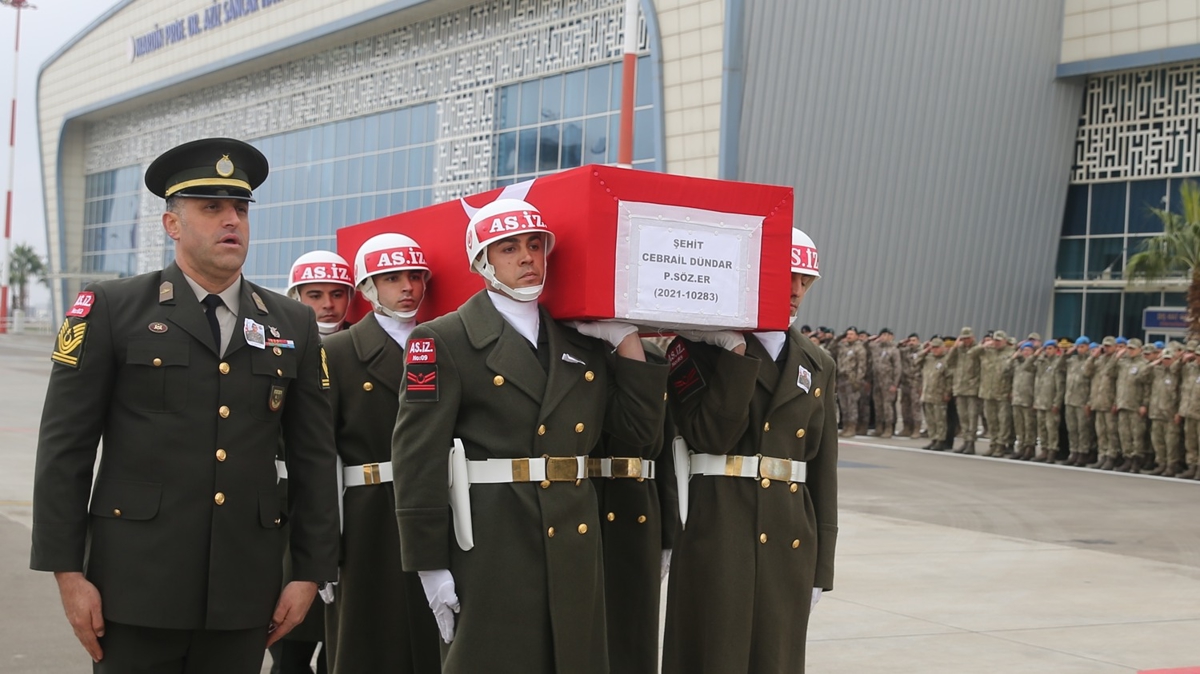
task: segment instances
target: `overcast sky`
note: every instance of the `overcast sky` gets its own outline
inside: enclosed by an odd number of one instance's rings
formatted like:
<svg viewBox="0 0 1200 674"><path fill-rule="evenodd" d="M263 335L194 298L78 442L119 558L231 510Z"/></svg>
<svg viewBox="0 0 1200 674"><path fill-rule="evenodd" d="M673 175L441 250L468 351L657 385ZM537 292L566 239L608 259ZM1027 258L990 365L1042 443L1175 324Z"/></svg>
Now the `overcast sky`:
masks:
<svg viewBox="0 0 1200 674"><path fill-rule="evenodd" d="M18 66L17 112L13 226L13 244L30 243L44 256L46 248L45 222L36 115L36 87L38 71L50 56L100 15L115 4L117 0L30 0L37 9L21 11L21 39ZM10 101L13 90L13 66L17 10L0 4L0 87L1 138L7 139L10 120ZM5 141L0 168L0 190L7 190L9 177L8 168L10 152ZM48 295L42 286L31 286L31 300L35 305L47 301ZM0 219L4 215L0 204Z"/></svg>

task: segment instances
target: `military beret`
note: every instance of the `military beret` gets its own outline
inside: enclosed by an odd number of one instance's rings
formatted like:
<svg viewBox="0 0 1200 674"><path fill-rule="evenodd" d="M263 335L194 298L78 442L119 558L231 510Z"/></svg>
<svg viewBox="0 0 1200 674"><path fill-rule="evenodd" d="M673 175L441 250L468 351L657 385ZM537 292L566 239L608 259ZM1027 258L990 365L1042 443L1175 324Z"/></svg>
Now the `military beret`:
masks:
<svg viewBox="0 0 1200 674"><path fill-rule="evenodd" d="M253 201L252 191L264 182L270 172L267 160L259 150L242 141L228 138L208 138L182 144L167 151L154 160L146 170L145 185L155 195L165 199L175 196L184 197L215 197Z"/></svg>
<svg viewBox="0 0 1200 674"><path fill-rule="evenodd" d="M1004 341L1008 340L1008 335L1002 330L996 330L992 335L993 339Z"/></svg>
<svg viewBox="0 0 1200 674"><path fill-rule="evenodd" d="M1116 346L1116 339L1111 336L1105 336L1102 340L1101 344L1104 346Z"/></svg>
<svg viewBox="0 0 1200 674"><path fill-rule="evenodd" d="M1165 345L1163 341L1159 340L1156 340L1153 344L1155 348L1159 349L1163 349Z"/></svg>
<svg viewBox="0 0 1200 674"><path fill-rule="evenodd" d="M970 327L963 327L960 332L960 337L973 337L973 329Z"/></svg>
<svg viewBox="0 0 1200 674"><path fill-rule="evenodd" d="M893 335L894 333L889 328L885 327L880 330L878 334L882 335L884 334Z"/></svg>
<svg viewBox="0 0 1200 674"><path fill-rule="evenodd" d="M1086 335L1078 337L1075 341L1075 345L1085 344L1089 344L1091 341Z"/></svg>
<svg viewBox="0 0 1200 674"><path fill-rule="evenodd" d="M853 331L857 332L856 333L860 331L854 326L850 326L845 329L845 332Z"/></svg>
<svg viewBox="0 0 1200 674"><path fill-rule="evenodd" d="M1092 342L1088 344L1089 348L1090 349L1094 349L1099 348L1100 344L1096 342Z"/></svg>
<svg viewBox="0 0 1200 674"><path fill-rule="evenodd" d="M1052 348L1057 349L1060 347L1060 343L1052 340L1044 343L1044 348Z"/></svg>
<svg viewBox="0 0 1200 674"><path fill-rule="evenodd" d="M910 339L914 339L914 338L919 340L919 335L915 332L908 335L909 340Z"/></svg>
<svg viewBox="0 0 1200 674"><path fill-rule="evenodd" d="M1027 340L1021 343L1019 348L1022 349L1029 348L1033 348L1033 344L1032 342Z"/></svg>
<svg viewBox="0 0 1200 674"><path fill-rule="evenodd" d="M801 332L812 332L812 330L811 326L807 325L803 325L800 329Z"/></svg>
<svg viewBox="0 0 1200 674"><path fill-rule="evenodd" d="M1140 349L1144 346L1141 340L1137 338L1132 338L1128 339L1126 343L1129 348Z"/></svg>
<svg viewBox="0 0 1200 674"><path fill-rule="evenodd" d="M1129 342L1125 337L1119 336L1115 338L1115 345L1125 345ZM1139 344L1140 347L1140 341Z"/></svg>

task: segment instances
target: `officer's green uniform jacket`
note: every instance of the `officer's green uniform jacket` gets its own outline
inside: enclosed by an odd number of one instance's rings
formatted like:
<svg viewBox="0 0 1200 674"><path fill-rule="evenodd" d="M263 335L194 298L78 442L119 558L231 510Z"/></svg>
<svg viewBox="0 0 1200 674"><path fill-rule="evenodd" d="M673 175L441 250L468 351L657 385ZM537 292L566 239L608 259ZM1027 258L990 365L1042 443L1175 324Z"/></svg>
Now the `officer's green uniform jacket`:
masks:
<svg viewBox="0 0 1200 674"><path fill-rule="evenodd" d="M1087 404L1091 406L1093 413L1103 412L1108 414L1115 403L1116 381L1117 369L1121 360L1115 355L1109 354L1087 358L1084 364L1085 375L1090 377L1090 390Z"/></svg>
<svg viewBox="0 0 1200 674"><path fill-rule="evenodd" d="M1115 405L1121 410L1137 411L1140 407L1146 405L1148 394L1148 362L1140 355L1128 357L1122 357L1117 362Z"/></svg>
<svg viewBox="0 0 1200 674"><path fill-rule="evenodd" d="M837 375L833 360L792 329L777 363L753 335L746 335L746 356L714 346L678 339L669 347L671 408L679 431L694 453L756 456L807 461L807 478L804 484L724 476L693 476L690 482L689 517L677 538L670 575L663 663L663 674L794 674L804 671L805 640L812 588L832 589L837 528L837 422L833 392Z"/></svg>
<svg viewBox="0 0 1200 674"><path fill-rule="evenodd" d="M951 392L952 373L948 365L945 352L940 356L935 355L930 351L916 354L916 361L922 369L922 377L923 385L920 402L928 404L946 404L946 398Z"/></svg>
<svg viewBox="0 0 1200 674"><path fill-rule="evenodd" d="M400 538L396 527L394 491L391 482L347 487L343 499L343 521L340 572L334 603L326 607L327 621L326 641L331 673L387 672L394 674L440 672L439 638L433 615L427 604L418 575L401 570ZM338 455L347 467L391 461L391 439L398 407L398 397L404 373L405 351L385 332L372 312L351 328L325 338L332 376L330 393Z"/></svg>
<svg viewBox="0 0 1200 674"><path fill-rule="evenodd" d="M436 401L423 402L404 384L393 443L397 516L405 571L450 569L461 605L454 642L443 650L443 671L455 673L500 672L608 673L598 501L591 479L576 482L476 484L470 490L475 546L470 552L461 551L452 533L447 484L448 454L454 438L461 438L468 459L583 456L595 449L603 429L631 445L649 445L661 434L665 411L666 366L610 357L612 347L559 325L542 309L540 323L545 339L545 369L528 341L508 324L481 290L456 311L416 327L409 340L432 339L436 363Z"/></svg>
<svg viewBox="0 0 1200 674"><path fill-rule="evenodd" d="M593 478L599 501L603 542L606 617L611 671L629 674L657 674L659 661L658 637L661 605L661 559L663 549L672 549L674 536L679 525L676 481L671 446L676 432L669 413L660 436L648 445L631 446L605 432L593 458L636 457L655 460L655 479ZM665 363L661 349L644 342L647 361Z"/></svg>
<svg viewBox="0 0 1200 674"><path fill-rule="evenodd" d="M1147 404L1148 410L1148 417L1153 420L1164 421L1171 421L1178 412L1180 387L1178 361L1168 364L1160 362L1148 366L1149 375Z"/></svg>
<svg viewBox="0 0 1200 674"><path fill-rule="evenodd" d="M1012 398L1012 404L1018 407L1033 408L1035 400L1035 379L1039 362L1036 357L1027 357L1018 354L1015 359L1017 363L1013 371Z"/></svg>
<svg viewBox="0 0 1200 674"><path fill-rule="evenodd" d="M268 625L281 587L284 516L277 496L275 458L281 435L288 447L287 460L291 483L290 541L296 579L323 583L336 575L337 527L335 464L330 408L322 387L328 378L314 316L309 308L242 280L239 317L224 358L219 357L204 311L177 265L157 272L89 285L94 301L87 316L68 318L59 336L40 431L34 490L33 569L52 571L85 571L101 594L105 619L120 623L175 629L249 629ZM295 348L253 348L240 333L247 318L274 329ZM101 437L104 447L89 508L93 464Z"/></svg>
<svg viewBox="0 0 1200 674"><path fill-rule="evenodd" d="M1034 357L1035 367L1034 394L1033 409L1041 411L1049 411L1053 408L1057 408L1061 411L1064 395L1066 376L1066 363L1063 358L1056 356Z"/></svg>

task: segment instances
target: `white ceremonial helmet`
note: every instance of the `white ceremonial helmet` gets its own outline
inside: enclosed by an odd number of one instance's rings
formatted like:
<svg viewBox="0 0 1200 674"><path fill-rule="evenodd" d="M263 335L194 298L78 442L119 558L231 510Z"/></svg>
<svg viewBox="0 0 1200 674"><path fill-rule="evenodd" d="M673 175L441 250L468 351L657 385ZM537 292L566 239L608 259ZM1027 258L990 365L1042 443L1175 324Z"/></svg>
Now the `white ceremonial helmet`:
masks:
<svg viewBox="0 0 1200 674"><path fill-rule="evenodd" d="M372 237L362 244L355 256L354 279L359 290L371 303L375 310L392 317L407 320L414 318L417 313L417 309L407 312L398 312L379 304L377 291L372 277L377 275L409 270L419 270L424 272L426 282L430 278L431 273L420 245L410 237L396 233L384 233Z"/></svg>
<svg viewBox="0 0 1200 674"><path fill-rule="evenodd" d="M792 231L791 254L791 272L820 278L817 249L812 239L804 232L794 227Z"/></svg>
<svg viewBox="0 0 1200 674"><path fill-rule="evenodd" d="M513 299L520 301L535 301L540 295L544 285L515 289L501 283L495 278L495 268L487 259L486 248L497 241L532 232L541 232L544 236L545 252L548 257L555 242L554 234L545 224L539 211L526 201L510 198L500 198L481 208L471 216L466 233L466 251L472 269Z"/></svg>
<svg viewBox="0 0 1200 674"><path fill-rule="evenodd" d="M351 276L349 264L339 255L333 252L322 250L316 250L301 255L291 266L286 294L289 298L300 301L301 297L301 286L311 283L331 283L345 285L352 293L354 286ZM323 323L318 321L319 332L323 335L332 334L342 327L341 323Z"/></svg>

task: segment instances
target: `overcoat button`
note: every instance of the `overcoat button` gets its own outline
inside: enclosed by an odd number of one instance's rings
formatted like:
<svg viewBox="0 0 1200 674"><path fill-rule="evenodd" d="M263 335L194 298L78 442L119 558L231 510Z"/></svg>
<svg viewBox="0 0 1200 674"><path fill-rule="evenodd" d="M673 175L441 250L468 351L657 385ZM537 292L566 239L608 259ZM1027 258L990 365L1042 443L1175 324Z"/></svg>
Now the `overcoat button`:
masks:
<svg viewBox="0 0 1200 674"><path fill-rule="evenodd" d="M218 413L221 418L228 418L230 415L230 408L224 405L219 408Z"/></svg>
<svg viewBox="0 0 1200 674"><path fill-rule="evenodd" d="M770 430L770 426L769 422L765 422L767 423L764 423L763 430L764 432L768 432Z"/></svg>
<svg viewBox="0 0 1200 674"><path fill-rule="evenodd" d="M493 379L494 386L502 386L504 383L504 377L500 375L496 375Z"/></svg>
<svg viewBox="0 0 1200 674"><path fill-rule="evenodd" d="M638 524L643 524L647 521L647 517L644 515L640 515L637 519Z"/></svg>
<svg viewBox="0 0 1200 674"><path fill-rule="evenodd" d="M218 367L219 372L224 375L229 373L231 369L229 364L226 362L221 362Z"/></svg>
<svg viewBox="0 0 1200 674"><path fill-rule="evenodd" d="M765 533L761 533L759 537L760 543L765 544L767 541L767 534Z"/></svg>
<svg viewBox="0 0 1200 674"><path fill-rule="evenodd" d="M549 527L547 531L547 534L549 538L553 538L555 534L555 530L554 527Z"/></svg>
<svg viewBox="0 0 1200 674"><path fill-rule="evenodd" d="M799 539L795 539L792 543L792 548L795 549L799 548L800 544L800 540Z"/></svg>
<svg viewBox="0 0 1200 674"><path fill-rule="evenodd" d="M805 429L801 428L796 431L796 436L797 438L801 438L805 437L806 431L805 433Z"/></svg>
<svg viewBox="0 0 1200 674"><path fill-rule="evenodd" d="M281 356L282 354L282 350L279 346L275 346L272 351L275 356Z"/></svg>
<svg viewBox="0 0 1200 674"><path fill-rule="evenodd" d="M215 454L216 458L219 462L224 462L227 457L227 452L223 449L218 449Z"/></svg>
<svg viewBox="0 0 1200 674"><path fill-rule="evenodd" d="M579 534L586 534L588 530L588 528L586 524L581 523L578 527L578 530Z"/></svg>
<svg viewBox="0 0 1200 674"><path fill-rule="evenodd" d="M794 483L793 482L790 486L790 490L793 494L794 493L798 492L798 484Z"/></svg>
<svg viewBox="0 0 1200 674"><path fill-rule="evenodd" d="M590 382L594 380L595 376L593 372L589 370L589 371L585 372L584 377L586 381Z"/></svg>
<svg viewBox="0 0 1200 674"><path fill-rule="evenodd" d="M820 388L816 388L814 392L814 397L820 398L819 397L821 396L821 392L822 392Z"/></svg>
<svg viewBox="0 0 1200 674"><path fill-rule="evenodd" d="M154 358L152 362L153 366L155 367L159 367L163 364L161 358Z"/></svg>
<svg viewBox="0 0 1200 674"><path fill-rule="evenodd" d="M274 524L275 526L279 526L281 523L281 518L275 518L274 520Z"/></svg>
<svg viewBox="0 0 1200 674"><path fill-rule="evenodd" d="M283 372L280 368L276 370L278 378L283 376Z"/></svg>
<svg viewBox="0 0 1200 674"><path fill-rule="evenodd" d="M221 492L217 492L214 496L214 501L216 505L220 506L224 504L225 500L225 495Z"/></svg>
<svg viewBox="0 0 1200 674"><path fill-rule="evenodd" d="M550 487L551 483L551 482L547 480L544 480L540 482L540 487L544 489L548 489Z"/></svg>
<svg viewBox="0 0 1200 674"><path fill-rule="evenodd" d="M611 522L615 520L616 517L614 512L609 512L606 517L607 521Z"/></svg>
<svg viewBox="0 0 1200 674"><path fill-rule="evenodd" d="M364 382L362 386L363 390L369 392L373 390L373 383L369 381L365 382Z"/></svg>
<svg viewBox="0 0 1200 674"><path fill-rule="evenodd" d="M544 435L546 431L546 426L544 425L539 425L538 429L537 430L537 434L540 436Z"/></svg>
<svg viewBox="0 0 1200 674"><path fill-rule="evenodd" d="M764 489L769 487L771 483L769 479L765 478L764 477L761 481L761 485Z"/></svg>
<svg viewBox="0 0 1200 674"><path fill-rule="evenodd" d="M120 509L113 509L112 513L114 517L121 517L122 513Z"/></svg>
<svg viewBox="0 0 1200 674"><path fill-rule="evenodd" d="M583 423L577 423L575 427L575 432L577 433L581 433L583 432L585 427Z"/></svg>

